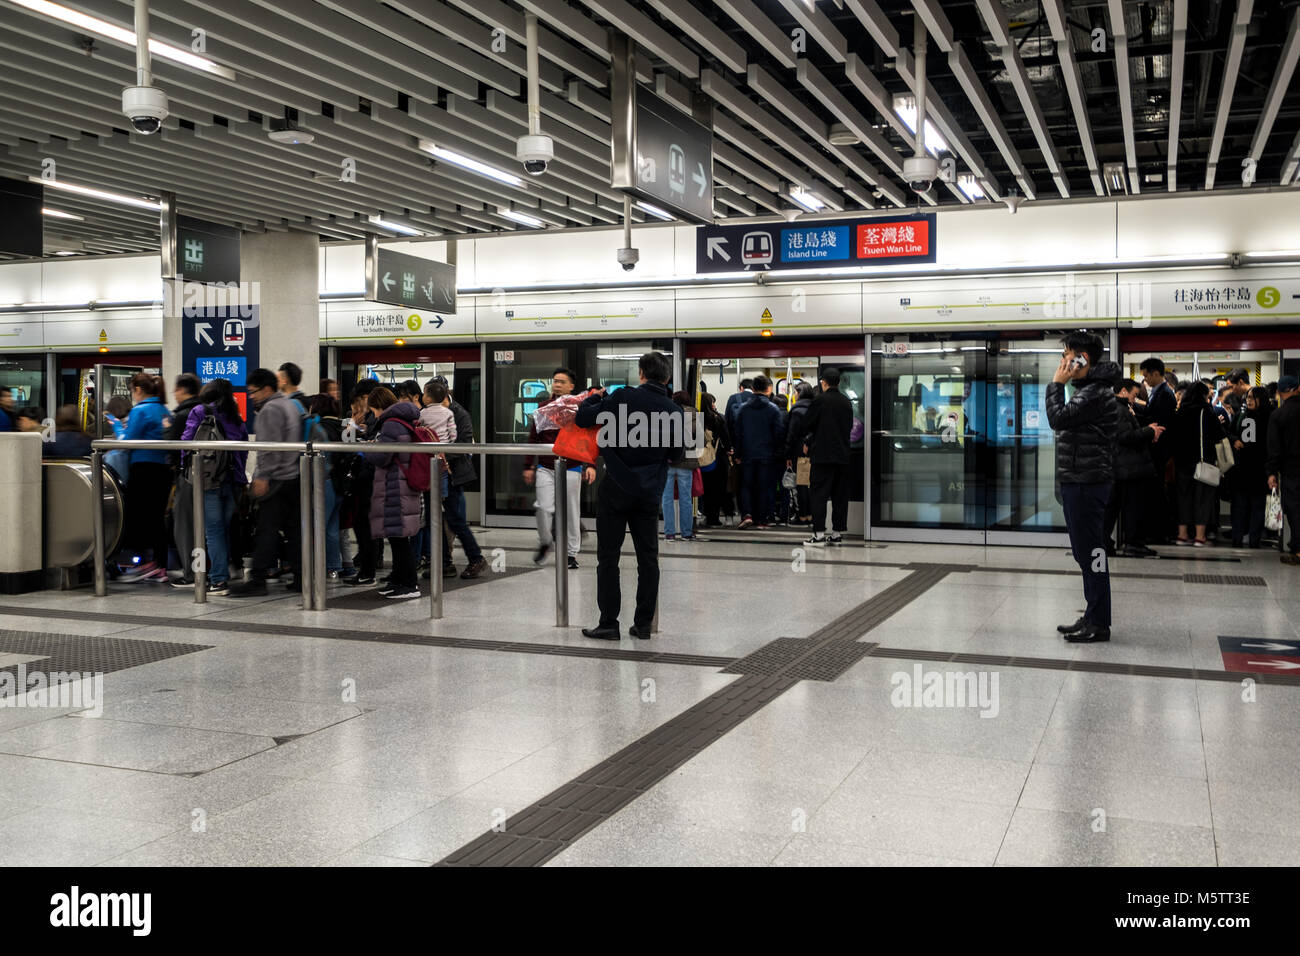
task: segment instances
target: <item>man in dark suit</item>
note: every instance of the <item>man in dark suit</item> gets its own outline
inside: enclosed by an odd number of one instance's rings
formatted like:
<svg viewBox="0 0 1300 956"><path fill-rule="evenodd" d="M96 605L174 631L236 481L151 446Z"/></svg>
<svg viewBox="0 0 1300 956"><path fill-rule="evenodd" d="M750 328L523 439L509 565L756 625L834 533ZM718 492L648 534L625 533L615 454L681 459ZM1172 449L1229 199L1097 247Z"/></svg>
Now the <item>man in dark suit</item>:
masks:
<svg viewBox="0 0 1300 956"><path fill-rule="evenodd" d="M1155 476L1151 486L1153 497L1150 508L1149 530L1148 540L1156 543L1168 540L1176 520L1173 496L1169 492L1167 481L1167 466L1173 450L1172 427L1177 409L1177 399L1173 389L1166 380L1166 372L1164 362L1155 356L1141 362L1140 371L1149 391L1143 424L1160 425L1165 432L1150 446Z"/></svg>
<svg viewBox="0 0 1300 956"><path fill-rule="evenodd" d="M849 488L850 442L853 420L852 401L837 389L841 376L838 367L825 367L820 374L821 393L814 401L807 414L806 427L807 443L811 460L811 492L813 523L813 536L805 541L805 545L840 544L847 525ZM832 508L831 534L826 535L826 514L828 501Z"/></svg>
<svg viewBox="0 0 1300 956"><path fill-rule="evenodd" d="M639 359L639 388L621 388L609 395L599 388L578 407L574 421L581 428L600 427L598 442L607 470L597 501L597 602L601 618L596 627L583 629L584 637L619 641L621 601L619 562L624 536L630 531L639 567L632 637L650 639L658 592L658 515L669 462L684 454L686 426L682 408L671 400L667 385L672 369L668 357L652 350Z"/></svg>
<svg viewBox="0 0 1300 956"><path fill-rule="evenodd" d="M742 406L747 403L752 396L753 390L753 378L747 378L740 381L737 392L733 393L727 400L724 411L724 416L729 434L735 434L736 416Z"/></svg>

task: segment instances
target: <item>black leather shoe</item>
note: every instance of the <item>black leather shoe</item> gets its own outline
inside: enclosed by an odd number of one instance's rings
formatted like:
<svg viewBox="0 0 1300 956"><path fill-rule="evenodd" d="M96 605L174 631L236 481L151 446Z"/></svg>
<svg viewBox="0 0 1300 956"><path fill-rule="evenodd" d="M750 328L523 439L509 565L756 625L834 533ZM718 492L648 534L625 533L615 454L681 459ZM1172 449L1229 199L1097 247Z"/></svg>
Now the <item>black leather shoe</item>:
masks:
<svg viewBox="0 0 1300 956"><path fill-rule="evenodd" d="M614 641L619 641L621 638L618 627L595 627L593 628L582 628L582 634L586 637L596 639Z"/></svg>
<svg viewBox="0 0 1300 956"><path fill-rule="evenodd" d="M1087 623L1083 617L1081 617L1071 625L1059 625L1057 628L1058 632L1066 635L1080 631L1086 627Z"/></svg>
<svg viewBox="0 0 1300 956"><path fill-rule="evenodd" d="M1074 643L1085 643L1106 642L1110 640L1110 628L1089 625L1080 630L1065 634L1066 641Z"/></svg>
<svg viewBox="0 0 1300 956"><path fill-rule="evenodd" d="M629 635L636 638L644 640L652 638L652 629L651 625L638 625L634 624L629 629Z"/></svg>

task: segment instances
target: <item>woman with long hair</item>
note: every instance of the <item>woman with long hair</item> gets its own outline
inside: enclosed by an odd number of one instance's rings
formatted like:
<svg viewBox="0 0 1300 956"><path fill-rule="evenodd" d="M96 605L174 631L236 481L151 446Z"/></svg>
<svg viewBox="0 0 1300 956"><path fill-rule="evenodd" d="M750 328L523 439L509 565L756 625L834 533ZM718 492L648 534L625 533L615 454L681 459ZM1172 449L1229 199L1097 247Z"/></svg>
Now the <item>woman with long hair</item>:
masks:
<svg viewBox="0 0 1300 956"><path fill-rule="evenodd" d="M131 449L129 457L129 469L126 502L125 542L135 552L136 564L122 579L133 582L146 580L164 582L168 581L167 568L170 537L167 532L165 518L174 475L165 450ZM142 371L130 379L132 406L123 436L124 440L161 440L169 421L168 411L164 403L165 386L162 378Z"/></svg>
<svg viewBox="0 0 1300 956"><path fill-rule="evenodd" d="M205 473L204 502L205 541L210 567L207 590L210 595L224 595L229 592L230 530L239 499L247 485L246 463L247 451L232 451L216 453L182 453L182 469L200 467L212 473ZM198 397L198 403L190 410L181 435L182 440L193 440L208 415L214 416L222 438L214 440L247 441L248 433L234 398L231 383L225 379L215 379L203 386Z"/></svg>
<svg viewBox="0 0 1300 956"><path fill-rule="evenodd" d="M700 504L706 527L717 527L721 525L721 515L724 511L731 512L728 505L727 480L729 467L728 454L732 446L725 419L716 409L715 395L706 392L700 396L705 430L705 458L712 458L711 462L700 466L703 489Z"/></svg>
<svg viewBox="0 0 1300 956"><path fill-rule="evenodd" d="M1178 545L1208 546L1207 529L1212 523L1217 525L1218 496L1216 487L1196 480L1195 473L1198 463L1216 464L1215 447L1225 436L1218 417L1209 403L1210 389L1206 383L1198 381L1187 386L1174 420L1174 455L1179 517ZM1196 533L1194 539L1188 536L1193 527Z"/></svg>
<svg viewBox="0 0 1300 956"><path fill-rule="evenodd" d="M1248 542L1250 548L1260 548L1263 534L1267 499L1269 491L1265 466L1267 447L1268 424L1272 409L1267 390L1258 386L1250 389L1246 395L1244 409L1233 420L1230 431L1233 442L1235 467L1230 474L1233 484L1231 504L1232 539L1233 547L1241 547Z"/></svg>
<svg viewBox="0 0 1300 956"><path fill-rule="evenodd" d="M392 555L392 571L388 584L378 590L381 596L396 600L419 597L416 562L410 538L419 530L422 506L421 493L410 486L406 475L413 455L365 452L365 457L376 467L370 507L370 527L374 538L387 537ZM376 441L380 443L412 443L415 439L414 427L419 423L419 407L411 401L399 401L391 390L381 386L370 392L367 400L368 406L375 414Z"/></svg>

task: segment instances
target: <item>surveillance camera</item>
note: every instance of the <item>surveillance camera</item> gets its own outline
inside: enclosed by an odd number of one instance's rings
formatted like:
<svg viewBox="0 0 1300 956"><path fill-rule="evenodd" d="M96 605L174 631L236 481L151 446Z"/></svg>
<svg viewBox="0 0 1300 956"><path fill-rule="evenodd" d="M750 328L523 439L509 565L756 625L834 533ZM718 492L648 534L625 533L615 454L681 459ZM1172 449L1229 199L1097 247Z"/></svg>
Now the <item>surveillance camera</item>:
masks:
<svg viewBox="0 0 1300 956"><path fill-rule="evenodd" d="M620 248L617 252L617 261L625 271L632 271L639 260L639 250L635 248Z"/></svg>
<svg viewBox="0 0 1300 956"><path fill-rule="evenodd" d="M1007 206L1011 214L1014 215L1023 201L1023 197L1013 193L1004 196L1003 201Z"/></svg>
<svg viewBox="0 0 1300 956"><path fill-rule="evenodd" d="M929 156L905 158L903 165L903 178L908 184L912 191L919 195L923 195L929 192L931 185L939 175L939 168L937 160Z"/></svg>
<svg viewBox="0 0 1300 956"><path fill-rule="evenodd" d="M517 141L516 157L523 165L526 172L535 176L543 174L554 157L554 144L551 137L539 134L522 136Z"/></svg>
<svg viewBox="0 0 1300 956"><path fill-rule="evenodd" d="M167 96L162 90L152 86L142 87L124 88L122 95L122 110L136 131L143 134L152 134L158 132L164 119L169 115Z"/></svg>

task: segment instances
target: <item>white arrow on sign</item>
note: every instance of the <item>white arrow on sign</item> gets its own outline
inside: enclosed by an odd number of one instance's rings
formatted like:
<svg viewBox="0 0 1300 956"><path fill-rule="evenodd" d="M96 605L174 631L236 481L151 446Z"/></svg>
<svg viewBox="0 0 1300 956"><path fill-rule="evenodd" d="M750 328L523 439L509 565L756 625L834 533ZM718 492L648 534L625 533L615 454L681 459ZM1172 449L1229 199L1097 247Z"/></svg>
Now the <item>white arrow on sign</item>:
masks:
<svg viewBox="0 0 1300 956"><path fill-rule="evenodd" d="M384 285L385 291L390 291L395 282L392 278L390 273L386 272L382 279Z"/></svg>
<svg viewBox="0 0 1300 956"><path fill-rule="evenodd" d="M1291 670L1300 669L1300 663L1296 663L1287 661L1269 661L1265 662L1259 661L1248 661L1248 665L1266 666L1284 670Z"/></svg>
<svg viewBox="0 0 1300 956"><path fill-rule="evenodd" d="M198 322L194 327L196 343L211 345L213 344L213 340L208 333L211 328L211 324L204 322Z"/></svg>
<svg viewBox="0 0 1300 956"><path fill-rule="evenodd" d="M725 237L719 237L715 236L707 238L706 245L706 251L709 259L713 259L720 256L723 261L730 261L731 257L725 248L727 241Z"/></svg>
<svg viewBox="0 0 1300 956"><path fill-rule="evenodd" d="M1257 643L1247 643L1243 642L1242 648L1255 648L1273 651L1290 651L1293 653L1300 653L1300 649L1296 645L1273 642Z"/></svg>
<svg viewBox="0 0 1300 956"><path fill-rule="evenodd" d="M697 171L692 174L692 181L696 183L699 187L698 194L698 198L703 196L708 182L702 162L697 162Z"/></svg>

